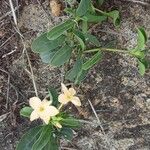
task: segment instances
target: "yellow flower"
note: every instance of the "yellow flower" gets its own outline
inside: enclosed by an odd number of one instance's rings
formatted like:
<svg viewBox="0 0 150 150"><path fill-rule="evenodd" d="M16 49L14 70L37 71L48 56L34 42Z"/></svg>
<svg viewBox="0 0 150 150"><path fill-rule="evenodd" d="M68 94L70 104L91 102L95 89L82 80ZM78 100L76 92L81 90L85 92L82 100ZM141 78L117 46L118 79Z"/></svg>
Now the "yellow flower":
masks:
<svg viewBox="0 0 150 150"><path fill-rule="evenodd" d="M52 102L45 99L42 101L37 97L33 97L31 98L30 98L29 102L30 106L34 109L30 116L30 121L32 121L36 119L41 118L47 125L49 122L51 117L57 115L59 113L58 109L53 106L50 106L51 103Z"/></svg>
<svg viewBox="0 0 150 150"><path fill-rule="evenodd" d="M74 89L75 88L70 88L68 89L62 82L61 87L62 85L62 91L63 93L59 95L58 100L59 102L63 104L67 104L68 102L72 102L73 104L77 106L81 106L81 102L79 98L75 96L76 92Z"/></svg>

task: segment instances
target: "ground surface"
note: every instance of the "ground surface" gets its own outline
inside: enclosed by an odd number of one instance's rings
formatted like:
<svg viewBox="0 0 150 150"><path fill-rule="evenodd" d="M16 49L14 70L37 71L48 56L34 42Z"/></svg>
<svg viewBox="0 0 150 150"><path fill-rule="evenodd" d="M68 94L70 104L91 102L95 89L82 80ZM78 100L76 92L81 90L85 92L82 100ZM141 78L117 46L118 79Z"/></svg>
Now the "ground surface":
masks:
<svg viewBox="0 0 150 150"><path fill-rule="evenodd" d="M67 148L79 150L101 150L106 149L108 142L111 150L150 150L150 72L149 70L143 78L138 73L135 60L125 55L120 55L105 53L105 59L90 71L86 79L80 87L75 87L77 88L83 103L82 108L77 111L74 107L72 107L76 116L81 119L87 120L92 123L92 125L87 123L79 130L75 134L74 138L71 143L69 143L62 141L62 146ZM19 116L19 110L26 104L28 104L28 98L35 95L30 74L26 56L23 53L23 45L16 31L11 14L11 13L6 16L4 15L11 10L7 1L0 1L1 10L0 15L0 39L0 119L0 150L14 150L16 144L23 133L27 130L29 126L34 126L34 124ZM15 10L18 16L18 25L24 37L25 48L27 49L33 68L38 90L41 97L45 97L47 87L50 85L57 88L60 86L62 69L55 68L42 63L38 56L31 51L30 47L32 39L42 32L51 27L55 23L61 22L66 16L54 17L50 16L49 2L42 0L41 3L43 4L44 8L35 0L21 0L18 5L19 9ZM110 22L95 26L92 31L95 35L105 42L111 41L117 38L117 47L125 48L129 48L134 46L136 42L136 27L141 26L145 27L150 38L150 6L141 3L127 2L119 0L108 0L102 8L108 8L109 10L118 9L121 13L121 27L116 30ZM107 142L103 134L102 136L101 130L87 100L91 101L102 123L107 138ZM150 48L150 41L147 46ZM50 22L52 18L54 22Z"/></svg>

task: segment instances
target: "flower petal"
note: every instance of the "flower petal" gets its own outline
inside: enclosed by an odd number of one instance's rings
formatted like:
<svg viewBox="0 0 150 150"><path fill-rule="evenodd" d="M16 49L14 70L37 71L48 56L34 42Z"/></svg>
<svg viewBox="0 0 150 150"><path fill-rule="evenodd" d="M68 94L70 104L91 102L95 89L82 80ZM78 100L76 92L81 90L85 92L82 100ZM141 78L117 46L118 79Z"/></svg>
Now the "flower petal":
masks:
<svg viewBox="0 0 150 150"><path fill-rule="evenodd" d="M41 105L45 107L51 105L52 101L48 101L47 99L44 99L41 104L43 104Z"/></svg>
<svg viewBox="0 0 150 150"><path fill-rule="evenodd" d="M75 89L73 88L69 88L69 92L73 95L77 94L76 93Z"/></svg>
<svg viewBox="0 0 150 150"><path fill-rule="evenodd" d="M67 104L69 102L66 98L65 94L60 94L58 97L58 101L63 104Z"/></svg>
<svg viewBox="0 0 150 150"><path fill-rule="evenodd" d="M47 115L48 116L39 117L46 123L44 124L48 124L50 120L50 116Z"/></svg>
<svg viewBox="0 0 150 150"><path fill-rule="evenodd" d="M30 97L29 104L33 109L37 109L35 108L39 107L40 103L41 105L41 100L37 97L32 97L31 99Z"/></svg>
<svg viewBox="0 0 150 150"><path fill-rule="evenodd" d="M57 108L53 106L48 106L45 111L46 115L51 116L56 116L59 112Z"/></svg>
<svg viewBox="0 0 150 150"><path fill-rule="evenodd" d="M32 121L39 118L39 116L37 112L37 111L34 110L31 114L30 117L30 121Z"/></svg>
<svg viewBox="0 0 150 150"><path fill-rule="evenodd" d="M64 92L64 93L68 92L68 88L64 85L66 84L61 83L62 92Z"/></svg>
<svg viewBox="0 0 150 150"><path fill-rule="evenodd" d="M81 106L81 102L79 98L77 97L73 97L73 99L71 101L74 105L79 106Z"/></svg>

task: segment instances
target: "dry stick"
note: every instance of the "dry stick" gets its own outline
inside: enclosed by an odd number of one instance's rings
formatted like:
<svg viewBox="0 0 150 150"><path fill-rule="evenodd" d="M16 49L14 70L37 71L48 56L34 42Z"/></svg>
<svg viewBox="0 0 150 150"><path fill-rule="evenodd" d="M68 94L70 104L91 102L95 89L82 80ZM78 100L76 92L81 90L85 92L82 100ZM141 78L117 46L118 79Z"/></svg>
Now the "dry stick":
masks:
<svg viewBox="0 0 150 150"><path fill-rule="evenodd" d="M149 7L150 3L146 2L144 2L137 0L120 0L122 1L126 1L130 2L137 3L144 5L148 5Z"/></svg>
<svg viewBox="0 0 150 150"><path fill-rule="evenodd" d="M12 34L1 46L0 44L0 48L2 48L13 36L17 33Z"/></svg>
<svg viewBox="0 0 150 150"><path fill-rule="evenodd" d="M7 74L8 78L7 85L7 91L6 102L5 106L7 110L8 107L8 103L9 97L9 89L10 85L9 87L10 83L10 74L6 71L0 68L1 71Z"/></svg>
<svg viewBox="0 0 150 150"><path fill-rule="evenodd" d="M4 14L4 15L0 17L0 20L4 19L6 17L12 13L12 11L10 11ZM16 7L15 6L14 11L15 11L19 9L20 5Z"/></svg>
<svg viewBox="0 0 150 150"><path fill-rule="evenodd" d="M107 137L105 133L104 129L100 120L92 104L90 100L88 100L89 103L96 118L98 122L98 126L99 125L104 136L106 142L108 146L109 147L110 147L110 143L108 142Z"/></svg>
<svg viewBox="0 0 150 150"><path fill-rule="evenodd" d="M16 25L17 27L17 18L15 13L15 9L13 5L12 0L9 0L9 2L12 13L14 21L14 22Z"/></svg>
<svg viewBox="0 0 150 150"><path fill-rule="evenodd" d="M23 45L23 53L22 51L23 55L25 53L27 57L28 62L31 73L31 76L32 80L35 93L38 98L38 94L36 85L33 71L30 59L25 45L23 38L23 36L20 31L18 27L16 26L18 28L15 28L16 31L19 35Z"/></svg>
<svg viewBox="0 0 150 150"><path fill-rule="evenodd" d="M29 65L31 73L31 76L34 88L36 96L38 97L38 94L36 85L33 71L31 63L27 50L25 50L25 51Z"/></svg>

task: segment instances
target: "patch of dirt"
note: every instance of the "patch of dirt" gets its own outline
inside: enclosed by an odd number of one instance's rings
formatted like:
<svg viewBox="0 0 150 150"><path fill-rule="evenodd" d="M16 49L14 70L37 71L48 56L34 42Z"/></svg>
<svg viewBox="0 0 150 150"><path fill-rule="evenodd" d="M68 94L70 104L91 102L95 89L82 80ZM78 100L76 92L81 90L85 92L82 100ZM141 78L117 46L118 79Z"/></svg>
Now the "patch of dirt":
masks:
<svg viewBox="0 0 150 150"><path fill-rule="evenodd" d="M91 123L85 123L82 128L75 132L73 140L71 143L62 141L62 146L73 148L79 150L105 150L108 142L111 150L150 150L150 144L150 71L148 71L144 77L141 77L136 66L136 60L128 56L115 54L106 53L103 60L89 72L85 80L78 89L83 104L82 109L78 109L78 112L73 106L74 115ZM2 19L0 22L1 31L0 29L0 92L0 118L5 117L0 122L0 150L14 150L17 142L29 127L34 126L37 122L31 123L26 119L19 116L19 111L24 105L28 105L28 100L31 96L35 96L34 90L30 74L30 69L25 55L23 55L23 45L16 31L11 14ZM20 7L17 11L19 28L24 37L24 41L32 64L38 91L41 98L44 98L47 93L47 89L49 86L60 87L61 77L63 74L63 69L60 69L45 65L41 61L38 55L33 53L30 48L31 42L37 35L66 18L64 15L57 17L51 16L49 5L49 1L41 1L42 5L41 7L36 0L27 0L23 1L20 1ZM91 32L101 39L106 44L117 39L116 44L118 48L132 48L136 43L136 27L142 26L146 29L149 36L150 36L150 8L137 3L114 0L112 1L108 0L102 8L110 10L117 9L121 12L121 26L117 29L110 23L105 23L102 25L97 25ZM91 101L99 117L107 138L103 136L100 128L87 100ZM1 10L0 17L11 10L8 3L0 0ZM147 46L150 48L150 41Z"/></svg>

